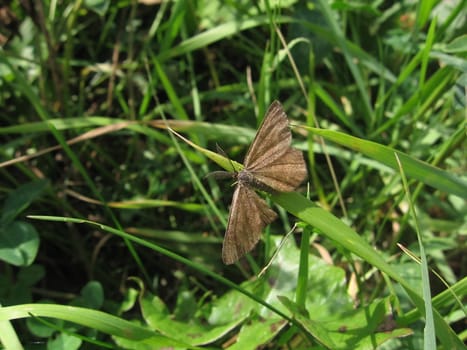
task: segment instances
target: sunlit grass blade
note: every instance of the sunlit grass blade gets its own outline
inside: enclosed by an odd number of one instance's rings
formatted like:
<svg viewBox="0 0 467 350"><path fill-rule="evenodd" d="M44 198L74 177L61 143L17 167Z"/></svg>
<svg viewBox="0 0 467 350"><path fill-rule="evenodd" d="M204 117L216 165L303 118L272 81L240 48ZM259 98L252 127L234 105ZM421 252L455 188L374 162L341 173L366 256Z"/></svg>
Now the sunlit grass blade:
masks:
<svg viewBox="0 0 467 350"><path fill-rule="evenodd" d="M364 239L342 221L328 212L316 206L309 200L297 193L293 192L291 193L283 193L272 196L272 200L303 221L311 225L318 230L324 235L349 251L355 254L399 283L406 291L419 311L423 314L424 306L424 301L422 296L410 286L410 284L394 269L383 258L383 256L370 246ZM463 349L462 343L450 327L435 308L433 311L436 330L436 334L445 347L451 349ZM461 295L467 295L467 291L464 290Z"/></svg>
<svg viewBox="0 0 467 350"><path fill-rule="evenodd" d="M256 295L242 288L237 284L223 277L217 273L212 271L206 267L160 246L141 238L133 236L123 231L113 228L109 226L88 220L78 218L36 215L32 215L28 217L31 219L51 221L62 222L69 222L77 224L86 224L94 226L106 232L111 233L140 245L151 249L200 272L229 287L235 289L264 306L276 314L293 323L292 319L284 313L260 298Z"/></svg>
<svg viewBox="0 0 467 350"><path fill-rule="evenodd" d="M225 23L201 33L183 41L175 47L161 53L158 57L161 61L187 53L206 46L224 38L235 34L241 31L255 27L269 22L269 16L258 16L234 22ZM284 18L276 18L276 22L283 22L287 20L285 16Z"/></svg>
<svg viewBox="0 0 467 350"><path fill-rule="evenodd" d="M406 173L409 178L413 178L442 191L456 195L463 198L467 198L467 183L460 178L455 176L451 173L414 158L404 153L383 145L339 132L328 130L318 129L310 127L306 127L306 129L329 140L354 150L378 161L379 162L388 166L396 171L399 169L393 153L396 152Z"/></svg>
<svg viewBox="0 0 467 350"><path fill-rule="evenodd" d="M421 283L422 290L425 309L424 349L429 350L429 349L434 350L436 347L435 330L433 316L433 305L432 307L429 274L427 260L422 236L419 228L418 221L407 180L405 176L404 169L396 152L395 157L397 162L408 201L411 214L415 223L414 225L419 245L421 259L421 263L420 265L422 278Z"/></svg>
<svg viewBox="0 0 467 350"><path fill-rule="evenodd" d="M228 159L222 155L204 148L192 142L178 133L173 130L169 130L174 134L189 145L199 151L205 155L210 159L228 171L232 171L232 166L234 166L237 171L241 170L243 167L243 165L237 162Z"/></svg>
<svg viewBox="0 0 467 350"><path fill-rule="evenodd" d="M35 317L49 317L68 321L94 329L104 333L124 338L141 341L141 343L152 344L153 346L166 347L192 347L179 341L157 333L131 322L127 321L115 316L101 311L84 308L65 305L43 304L23 304L21 305L11 306L0 308L0 322L22 318Z"/></svg>

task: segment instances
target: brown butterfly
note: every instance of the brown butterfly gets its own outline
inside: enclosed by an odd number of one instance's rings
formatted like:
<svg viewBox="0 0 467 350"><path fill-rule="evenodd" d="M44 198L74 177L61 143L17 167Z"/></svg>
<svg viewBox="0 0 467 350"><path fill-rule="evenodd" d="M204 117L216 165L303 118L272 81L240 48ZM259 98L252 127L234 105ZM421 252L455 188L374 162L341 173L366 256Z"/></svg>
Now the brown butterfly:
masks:
<svg viewBox="0 0 467 350"><path fill-rule="evenodd" d="M259 129L245 157L243 170L229 175L236 179L237 185L233 195L227 228L223 244L222 259L225 264L232 264L254 248L260 238L263 228L276 219L278 215L267 206L266 202L255 193L254 188L271 193L294 191L307 177L307 171L302 152L291 148L292 135L288 127L288 118L281 105L278 101L274 101L269 108Z"/></svg>

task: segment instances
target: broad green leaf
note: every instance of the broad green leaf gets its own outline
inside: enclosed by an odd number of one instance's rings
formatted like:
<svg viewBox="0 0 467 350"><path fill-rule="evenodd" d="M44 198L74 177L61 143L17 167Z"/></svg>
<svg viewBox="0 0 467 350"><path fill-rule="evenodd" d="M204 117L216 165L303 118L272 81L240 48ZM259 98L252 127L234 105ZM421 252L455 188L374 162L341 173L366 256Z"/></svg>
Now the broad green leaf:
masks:
<svg viewBox="0 0 467 350"><path fill-rule="evenodd" d="M4 225L11 222L37 198L45 189L48 184L48 180L38 180L26 184L21 186L15 190L9 193L8 197L5 202L3 208L0 223Z"/></svg>
<svg viewBox="0 0 467 350"><path fill-rule="evenodd" d="M17 266L28 266L35 260L39 246L39 237L35 229L31 224L26 222L16 221L0 228L0 259L10 264Z"/></svg>

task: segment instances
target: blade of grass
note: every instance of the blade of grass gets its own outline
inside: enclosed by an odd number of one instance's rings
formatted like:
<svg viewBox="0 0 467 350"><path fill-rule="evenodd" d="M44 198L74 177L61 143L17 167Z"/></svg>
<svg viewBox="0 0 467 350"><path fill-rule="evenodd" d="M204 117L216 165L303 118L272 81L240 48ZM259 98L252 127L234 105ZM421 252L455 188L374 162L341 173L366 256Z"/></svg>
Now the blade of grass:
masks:
<svg viewBox="0 0 467 350"><path fill-rule="evenodd" d="M362 74L355 63L354 64L353 58L347 46L346 41L342 32L339 26L335 20L335 17L331 10L327 1L323 0L319 0L318 3L334 35L339 46L342 51L347 64L354 78L360 93L366 113L363 117L365 120L368 127L371 123L370 119L373 114L373 110L370 103L367 91L367 88L363 80Z"/></svg>
<svg viewBox="0 0 467 350"><path fill-rule="evenodd" d="M23 349L23 348L16 332L8 318L3 320L0 320L0 343L7 349ZM0 315L1 315L3 307L0 305Z"/></svg>
<svg viewBox="0 0 467 350"><path fill-rule="evenodd" d="M416 232L420 250L421 264L420 264L422 280L421 281L425 312L424 347L425 350L432 350L436 349L436 343L434 322L433 315L433 307L431 301L432 298L430 288L429 274L426 254L425 253L423 239L419 229L418 221L415 209L411 199L410 189L405 175L403 166L396 152L394 154L398 165L409 206L412 217L414 221L414 227Z"/></svg>
<svg viewBox="0 0 467 350"><path fill-rule="evenodd" d="M467 183L460 178L456 177L451 173L438 168L417 159L413 158L406 154L375 142L365 140L339 132L308 127L304 127L308 130L327 139L366 155L386 165L395 170L399 169L393 155L395 151L402 162L406 174L410 177L418 180L439 190L456 195L462 198L467 198Z"/></svg>
<svg viewBox="0 0 467 350"><path fill-rule="evenodd" d="M12 86L22 92L28 99L34 107L39 116L48 127L49 131L57 141L70 159L73 165L79 172L93 193L101 202L105 202L105 201L91 177L86 170L79 158L67 143L61 132L55 128L53 124L48 123L49 115L48 113L42 105L38 97L34 92L23 76L8 60L1 56L0 57L0 62L4 63L15 74L15 80L11 82ZM126 244L133 258L137 264L140 270L148 282L151 280L137 252L129 241L125 241ZM110 208L106 206L105 207L106 212L117 227L121 227L120 223Z"/></svg>
<svg viewBox="0 0 467 350"><path fill-rule="evenodd" d="M244 289L237 284L223 277L200 264L183 257L169 250L155 244L129 234L121 230L113 228L109 226L88 220L76 218L52 216L32 215L27 218L38 220L62 222L69 222L77 224L87 224L92 226L96 226L101 230L129 240L135 243L153 250L198 271L231 288L236 290L252 299L299 328L302 329L301 325L300 325L290 317L281 311L260 298L256 295ZM0 311L0 321L2 320L1 315L1 308Z"/></svg>
<svg viewBox="0 0 467 350"><path fill-rule="evenodd" d="M300 219L316 228L324 235L349 251L360 257L364 260L389 276L396 281L404 288L419 311L424 314L424 302L423 297L418 294L403 277L384 260L382 255L372 248L365 240L342 221L328 212L316 206L304 197L297 193L293 192L291 193L283 193L271 196L272 200ZM436 309L433 309L434 319L436 334L446 349L463 349L463 343L457 336ZM463 291L464 297L467 291Z"/></svg>
<svg viewBox="0 0 467 350"><path fill-rule="evenodd" d="M241 31L242 31L266 24L269 24L269 16L262 15L240 21L224 23L218 26L191 37L181 42L180 44L160 53L158 56L159 61L162 62L167 60L201 48L209 46L209 45L222 39L236 34ZM290 21L290 18L282 17L276 18L276 22L281 22Z"/></svg>
<svg viewBox="0 0 467 350"><path fill-rule="evenodd" d="M101 311L66 305L40 304L23 304L21 305L11 306L0 308L0 322L22 318L35 317L49 317L72 322L100 331L107 334L134 340L139 340L143 343L151 344L151 343L166 347L171 346L194 348L189 345L150 330L133 323Z"/></svg>
<svg viewBox="0 0 467 350"><path fill-rule="evenodd" d="M318 208L311 202L297 193L293 192L291 193L282 193L270 196L272 200L303 221L320 230L323 234L385 273L402 285L420 312L424 311L424 302L422 297L383 259L381 255L370 246L365 240L349 227L330 213L320 208ZM437 311L433 309L435 321L434 320L438 337L447 348L454 349L460 349L460 341L452 330ZM397 163L393 156L395 151L375 143L361 140L355 138L351 138L352 142L348 142L355 147L358 145L359 150L369 150L371 155L376 146L378 152L386 153L387 159L391 159L390 163L395 170L397 167ZM411 158L399 152L396 152L403 161L402 163L406 169L411 169ZM188 143L192 146L201 151L201 147L182 137ZM322 131L326 134L330 132L325 130L310 128L313 132ZM208 154L213 152L206 150L202 150ZM335 136L342 133L330 133ZM438 169L443 174L442 170ZM347 137L351 136L343 135Z"/></svg>
<svg viewBox="0 0 467 350"><path fill-rule="evenodd" d="M426 113L426 110L432 106L434 101L436 101L440 96L446 92L446 86L453 83L453 80L457 73L450 67L446 66L437 70L423 86L419 87L405 103L396 111L392 117L369 135L369 139L386 132L393 125L398 123L406 115L414 113L413 120L416 120ZM420 52L419 58L417 55L417 59L421 61L423 57ZM407 69L407 74L411 73L409 67ZM390 90L387 95L389 95L395 91ZM403 80L399 79L398 82L402 83ZM410 68L416 68L414 67L410 66ZM421 106L418 109L417 106Z"/></svg>

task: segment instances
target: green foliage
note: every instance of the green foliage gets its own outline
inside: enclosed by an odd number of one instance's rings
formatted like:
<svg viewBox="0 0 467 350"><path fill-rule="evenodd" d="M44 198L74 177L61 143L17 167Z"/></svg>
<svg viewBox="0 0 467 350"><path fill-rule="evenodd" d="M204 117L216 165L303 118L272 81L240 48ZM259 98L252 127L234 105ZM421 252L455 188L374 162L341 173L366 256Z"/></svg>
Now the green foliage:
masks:
<svg viewBox="0 0 467 350"><path fill-rule="evenodd" d="M10 192L4 203L0 220L0 259L10 264L17 266L28 266L34 262L39 246L39 237L33 225L28 222L20 221L14 219L23 211L43 192L48 183L44 180L38 180L21 186L14 191Z"/></svg>
<svg viewBox="0 0 467 350"><path fill-rule="evenodd" d="M89 1L79 2L10 2L2 7L0 71L0 190L0 256L3 266L0 276L0 344L6 348L24 348L36 343L55 349L110 347L149 349L170 348L287 349L464 349L467 286L465 254L467 180L465 176L467 51L467 1L440 2L296 1ZM271 100L281 101L294 129L294 146L304 152L309 166L309 181L296 191L267 197L280 218L265 231L262 241L247 258L228 268L221 264L221 245L233 186L206 176L211 171L237 169ZM298 219L295 239L280 240ZM215 152L218 144L231 160Z"/></svg>

